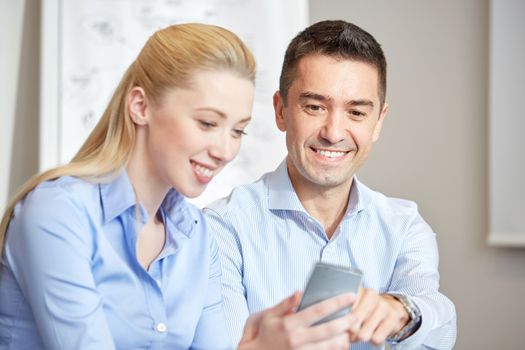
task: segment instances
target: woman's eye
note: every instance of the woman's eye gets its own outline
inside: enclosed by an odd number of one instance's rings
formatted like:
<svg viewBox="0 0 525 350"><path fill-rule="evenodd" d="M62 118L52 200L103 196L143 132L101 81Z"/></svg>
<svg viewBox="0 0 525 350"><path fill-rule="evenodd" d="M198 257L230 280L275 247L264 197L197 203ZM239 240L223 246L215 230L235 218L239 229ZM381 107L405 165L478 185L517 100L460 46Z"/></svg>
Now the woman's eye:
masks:
<svg viewBox="0 0 525 350"><path fill-rule="evenodd" d="M234 129L233 132L235 138L242 138L240 137L244 136L248 134L242 129Z"/></svg>
<svg viewBox="0 0 525 350"><path fill-rule="evenodd" d="M209 129L217 125L215 124L217 123L207 121L205 120L199 120L199 124L200 124L202 128L207 129Z"/></svg>

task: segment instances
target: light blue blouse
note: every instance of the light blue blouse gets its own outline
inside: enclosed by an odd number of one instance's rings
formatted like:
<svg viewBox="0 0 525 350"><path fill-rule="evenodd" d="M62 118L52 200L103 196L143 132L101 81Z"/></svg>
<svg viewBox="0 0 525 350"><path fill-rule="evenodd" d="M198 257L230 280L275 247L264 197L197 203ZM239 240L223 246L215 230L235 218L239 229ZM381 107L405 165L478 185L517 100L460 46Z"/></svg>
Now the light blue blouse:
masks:
<svg viewBox="0 0 525 350"><path fill-rule="evenodd" d="M87 182L76 178L66 177L41 184L16 206L8 231L5 250L0 268L0 349L97 349L224 349L231 348L225 325L220 287L220 269L217 247L200 212L172 188L160 207L166 229L166 243L161 253L147 271L139 264L136 255L137 232L147 220L147 214L141 204L137 208L133 189L126 172L122 171L112 181L101 184ZM135 212L140 212L138 221Z"/></svg>

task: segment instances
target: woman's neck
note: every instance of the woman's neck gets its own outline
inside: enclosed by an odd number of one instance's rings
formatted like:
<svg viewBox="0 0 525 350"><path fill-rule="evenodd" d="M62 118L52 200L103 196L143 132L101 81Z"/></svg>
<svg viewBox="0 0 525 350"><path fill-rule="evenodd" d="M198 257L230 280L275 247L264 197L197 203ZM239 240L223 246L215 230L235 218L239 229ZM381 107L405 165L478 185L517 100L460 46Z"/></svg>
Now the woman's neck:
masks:
<svg viewBox="0 0 525 350"><path fill-rule="evenodd" d="M148 158L144 156L143 152L139 152L137 146L134 150L126 167L127 173L138 200L144 207L148 215L149 220L154 220L165 197L169 191L170 187L164 183L159 179L158 175L154 173L152 165L147 162Z"/></svg>

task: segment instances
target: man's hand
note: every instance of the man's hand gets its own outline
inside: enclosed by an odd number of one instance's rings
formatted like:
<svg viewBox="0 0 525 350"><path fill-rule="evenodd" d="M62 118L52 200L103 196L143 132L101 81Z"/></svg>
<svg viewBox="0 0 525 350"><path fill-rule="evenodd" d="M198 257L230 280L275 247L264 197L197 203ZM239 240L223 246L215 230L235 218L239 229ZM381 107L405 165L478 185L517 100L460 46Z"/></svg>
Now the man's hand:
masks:
<svg viewBox="0 0 525 350"><path fill-rule="evenodd" d="M375 345L383 344L387 337L395 334L401 330L409 321L409 316L401 303L393 296L386 294L377 294L373 289L362 288L359 292L351 312L356 318L356 322L350 327L349 332L351 342L370 342Z"/></svg>
<svg viewBox="0 0 525 350"><path fill-rule="evenodd" d="M299 349L303 350L316 349L348 349L350 345L348 329L354 325L355 318L352 314L315 326L311 325L329 315L352 304L356 296L352 294L345 294L332 298L311 306L299 312L295 313L301 297L301 293L296 293L274 307L252 315L247 321L242 338L239 345L239 350L258 349Z"/></svg>

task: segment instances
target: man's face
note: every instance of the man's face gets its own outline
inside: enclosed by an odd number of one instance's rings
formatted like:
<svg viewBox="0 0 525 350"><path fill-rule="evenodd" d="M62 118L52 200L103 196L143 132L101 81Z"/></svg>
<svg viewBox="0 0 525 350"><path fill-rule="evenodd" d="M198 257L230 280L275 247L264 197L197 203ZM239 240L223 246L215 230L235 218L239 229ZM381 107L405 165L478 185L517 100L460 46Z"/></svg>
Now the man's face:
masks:
<svg viewBox="0 0 525 350"><path fill-rule="evenodd" d="M371 65L359 61L340 59L322 55L308 55L299 61L296 76L289 89L285 105L278 91L274 97L274 105L276 116L276 122L280 130L286 132L286 140L288 151L288 171L296 191L309 188L319 192L333 187L348 191L354 174L367 158L374 142L378 139L387 108L386 104L381 109L378 91L379 81L377 69Z"/></svg>

